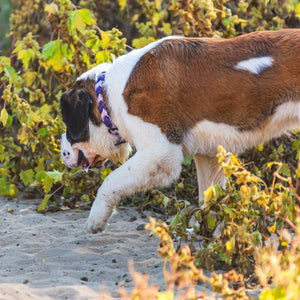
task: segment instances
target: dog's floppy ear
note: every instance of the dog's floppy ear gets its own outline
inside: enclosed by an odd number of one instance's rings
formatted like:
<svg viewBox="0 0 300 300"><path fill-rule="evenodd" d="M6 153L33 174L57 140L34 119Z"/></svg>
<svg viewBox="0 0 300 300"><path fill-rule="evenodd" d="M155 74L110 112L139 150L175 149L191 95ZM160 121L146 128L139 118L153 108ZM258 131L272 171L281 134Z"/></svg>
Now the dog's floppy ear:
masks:
<svg viewBox="0 0 300 300"><path fill-rule="evenodd" d="M89 120L89 116L93 103L92 95L90 94L88 90L83 88L78 90L71 90L63 94L60 101L62 115L68 131L72 139L77 140L86 130L88 126Z"/></svg>

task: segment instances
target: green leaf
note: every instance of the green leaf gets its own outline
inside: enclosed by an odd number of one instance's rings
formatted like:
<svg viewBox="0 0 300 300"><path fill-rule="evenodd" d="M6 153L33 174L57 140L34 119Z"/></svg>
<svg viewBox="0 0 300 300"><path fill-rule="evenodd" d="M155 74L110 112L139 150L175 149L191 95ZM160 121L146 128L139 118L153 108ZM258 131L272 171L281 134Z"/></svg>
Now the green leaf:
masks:
<svg viewBox="0 0 300 300"><path fill-rule="evenodd" d="M43 188L46 193L48 193L51 189L54 183L54 179L49 176L45 176L44 180L43 181Z"/></svg>
<svg viewBox="0 0 300 300"><path fill-rule="evenodd" d="M5 176L9 176L9 170L6 168L0 168L0 175Z"/></svg>
<svg viewBox="0 0 300 300"><path fill-rule="evenodd" d="M89 204L90 200L90 199L88 195L87 194L83 194L80 198L80 200L84 202L88 202Z"/></svg>
<svg viewBox="0 0 300 300"><path fill-rule="evenodd" d="M283 164L280 169L279 172L279 174L284 175L282 176L290 177L291 175L290 169L288 165L287 164Z"/></svg>
<svg viewBox="0 0 300 300"><path fill-rule="evenodd" d="M182 182L180 182L177 184L177 188L180 189L184 189L184 183Z"/></svg>
<svg viewBox="0 0 300 300"><path fill-rule="evenodd" d="M48 128L44 127L45 128L40 128L37 132L38 136L39 134L42 139L48 136L49 132L50 132Z"/></svg>
<svg viewBox="0 0 300 300"><path fill-rule="evenodd" d="M86 25L90 25L93 23L95 23L95 19L92 18L92 16L91 12L87 9L79 9L77 10L76 10L69 12L69 19L68 26L69 30L73 31L77 30L83 34L86 27Z"/></svg>
<svg viewBox="0 0 300 300"><path fill-rule="evenodd" d="M9 186L6 181L6 176L2 176L1 178L0 176L0 193L4 196L8 196L9 194Z"/></svg>
<svg viewBox="0 0 300 300"><path fill-rule="evenodd" d="M58 38L57 40L51 41L48 43L44 45L43 52L43 57L46 62L49 66L52 66L55 71L63 71L65 63L64 65L64 60L67 56L67 44L62 44L61 40Z"/></svg>
<svg viewBox="0 0 300 300"><path fill-rule="evenodd" d="M15 83L17 82L22 83L23 81L21 77L17 74L14 68L10 66L6 66L4 69L6 75L10 81Z"/></svg>
<svg viewBox="0 0 300 300"><path fill-rule="evenodd" d="M162 201L164 209L165 208L167 207L170 201L170 198L166 196L165 195Z"/></svg>
<svg viewBox="0 0 300 300"><path fill-rule="evenodd" d="M39 158L37 168L36 166L35 171L36 173L44 171L44 158Z"/></svg>
<svg viewBox="0 0 300 300"><path fill-rule="evenodd" d="M207 219L208 226L212 231L215 227L216 221L217 220L209 215Z"/></svg>
<svg viewBox="0 0 300 300"><path fill-rule="evenodd" d="M252 235L254 239L253 243L257 246L260 244L258 243L262 243L262 237L261 233L257 230L253 232Z"/></svg>
<svg viewBox="0 0 300 300"><path fill-rule="evenodd" d="M179 214L177 214L173 219L170 225L173 226L180 225L182 224L182 220L183 216Z"/></svg>
<svg viewBox="0 0 300 300"><path fill-rule="evenodd" d="M20 173L20 177L24 184L24 185L28 185L32 183L34 180L34 171L31 169L27 169L29 170L23 171Z"/></svg>
<svg viewBox="0 0 300 300"><path fill-rule="evenodd" d="M226 205L223 209L226 214L229 214L227 215L231 218L233 214L234 211L235 210L227 206Z"/></svg>
<svg viewBox="0 0 300 300"><path fill-rule="evenodd" d="M193 156L186 156L184 159L183 164L187 166L191 165L191 164L193 160Z"/></svg>
<svg viewBox="0 0 300 300"><path fill-rule="evenodd" d="M46 209L47 208L47 204L49 200L52 195L50 194L46 194L44 197L44 198L41 203L38 209L38 211L42 211Z"/></svg>
<svg viewBox="0 0 300 300"><path fill-rule="evenodd" d="M43 170L39 171L35 171L37 172L35 178L37 181L41 182L45 179L46 175L46 172Z"/></svg>
<svg viewBox="0 0 300 300"><path fill-rule="evenodd" d="M53 171L46 172L46 175L51 178L53 179L54 183L60 182L62 179L63 173L55 170Z"/></svg>

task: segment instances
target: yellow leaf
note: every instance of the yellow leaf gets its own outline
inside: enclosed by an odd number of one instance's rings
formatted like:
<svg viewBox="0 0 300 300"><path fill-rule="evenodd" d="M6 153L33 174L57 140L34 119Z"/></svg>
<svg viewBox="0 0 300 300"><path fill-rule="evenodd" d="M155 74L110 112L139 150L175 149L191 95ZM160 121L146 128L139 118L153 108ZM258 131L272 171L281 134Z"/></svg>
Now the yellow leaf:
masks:
<svg viewBox="0 0 300 300"><path fill-rule="evenodd" d="M171 35L172 33L172 31L170 23L163 23L163 30L166 35Z"/></svg>
<svg viewBox="0 0 300 300"><path fill-rule="evenodd" d="M109 58L107 51L103 50L104 51L99 51L96 55L96 63L99 64L105 62L106 62L110 59Z"/></svg>
<svg viewBox="0 0 300 300"><path fill-rule="evenodd" d="M67 44L63 43L62 44L60 39L56 39L58 40L51 41L43 46L43 56L48 66L52 66L55 71L60 71L64 70L64 58L66 58L67 54Z"/></svg>
<svg viewBox="0 0 300 300"><path fill-rule="evenodd" d="M7 66L10 66L10 59L9 57L1 56L0 57L0 72L1 74L4 70L6 65Z"/></svg>
<svg viewBox="0 0 300 300"><path fill-rule="evenodd" d="M31 86L35 79L37 75L37 72L27 72L23 74L23 78L25 83L27 86Z"/></svg>
<svg viewBox="0 0 300 300"><path fill-rule="evenodd" d="M233 164L241 167L241 165L239 161L238 160L235 155L231 154L230 157L231 161L232 159Z"/></svg>
<svg viewBox="0 0 300 300"><path fill-rule="evenodd" d="M256 149L261 152L262 150L263 152L264 147L264 146L265 145L261 144L257 146Z"/></svg>
<svg viewBox="0 0 300 300"><path fill-rule="evenodd" d="M232 245L231 241L227 241L229 242L226 242L226 250L229 251L231 250L232 246Z"/></svg>
<svg viewBox="0 0 300 300"><path fill-rule="evenodd" d="M162 0L155 0L155 7L157 11L160 11L161 10L161 6Z"/></svg>
<svg viewBox="0 0 300 300"><path fill-rule="evenodd" d="M96 21L92 16L91 12L87 9L79 9L69 12L68 28L72 31L77 30L83 34L86 27L86 25L96 24Z"/></svg>
<svg viewBox="0 0 300 300"><path fill-rule="evenodd" d="M127 8L127 0L118 0L119 5L122 11L126 6Z"/></svg>
<svg viewBox="0 0 300 300"><path fill-rule="evenodd" d="M204 190L204 203L206 204L212 200L215 195L215 191L214 186L210 186L205 192Z"/></svg>
<svg viewBox="0 0 300 300"><path fill-rule="evenodd" d="M271 167L276 163L274 162L269 162L267 165L267 169L271 169Z"/></svg>
<svg viewBox="0 0 300 300"><path fill-rule="evenodd" d="M34 57L34 51L31 49L23 49L18 52L18 59L22 60L25 69L28 68L30 60Z"/></svg>
<svg viewBox="0 0 300 300"><path fill-rule="evenodd" d="M90 61L89 56L85 53L83 53L82 58L83 62L88 66L90 65Z"/></svg>
<svg viewBox="0 0 300 300"><path fill-rule="evenodd" d="M8 114L5 108L3 108L1 112L0 119L0 120L3 124L4 128L5 127L8 119Z"/></svg>
<svg viewBox="0 0 300 300"><path fill-rule="evenodd" d="M248 20L243 19L239 19L239 21L241 25L242 29L244 29L248 24Z"/></svg>
<svg viewBox="0 0 300 300"><path fill-rule="evenodd" d="M300 18L300 3L298 3L295 8L295 11L296 17Z"/></svg>
<svg viewBox="0 0 300 300"><path fill-rule="evenodd" d="M53 2L50 4L46 4L45 7L45 11L48 12L49 15L54 14L56 14L58 11L58 6Z"/></svg>
<svg viewBox="0 0 300 300"><path fill-rule="evenodd" d="M167 292L161 292L157 295L157 299L160 300L173 300L174 298L174 293L171 291Z"/></svg>
<svg viewBox="0 0 300 300"><path fill-rule="evenodd" d="M269 227L268 228L269 232L275 233L276 229L276 221L273 226Z"/></svg>
<svg viewBox="0 0 300 300"><path fill-rule="evenodd" d="M161 14L157 12L158 13L154 13L154 15L152 17L153 22L156 27L161 19Z"/></svg>
<svg viewBox="0 0 300 300"><path fill-rule="evenodd" d="M110 40L109 36L107 32L101 30L101 35L102 45L102 49L106 49L108 47Z"/></svg>
<svg viewBox="0 0 300 300"><path fill-rule="evenodd" d="M141 48L149 44L150 43L155 41L156 40L152 37L146 38L147 37L143 37L139 38L133 39L132 44L134 48Z"/></svg>

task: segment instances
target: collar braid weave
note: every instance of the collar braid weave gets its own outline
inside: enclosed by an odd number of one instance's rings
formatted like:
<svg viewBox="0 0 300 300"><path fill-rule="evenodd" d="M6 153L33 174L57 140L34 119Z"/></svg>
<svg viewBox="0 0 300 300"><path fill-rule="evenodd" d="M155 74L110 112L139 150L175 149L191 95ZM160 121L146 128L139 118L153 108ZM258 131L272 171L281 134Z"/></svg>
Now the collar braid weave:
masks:
<svg viewBox="0 0 300 300"><path fill-rule="evenodd" d="M96 79L95 86L95 90L97 97L97 105L103 122L108 129L109 133L119 138L115 146L125 143L126 141L123 140L120 135L117 127L112 121L109 115L103 100L103 90L102 92L104 82L105 80L105 72L102 72Z"/></svg>

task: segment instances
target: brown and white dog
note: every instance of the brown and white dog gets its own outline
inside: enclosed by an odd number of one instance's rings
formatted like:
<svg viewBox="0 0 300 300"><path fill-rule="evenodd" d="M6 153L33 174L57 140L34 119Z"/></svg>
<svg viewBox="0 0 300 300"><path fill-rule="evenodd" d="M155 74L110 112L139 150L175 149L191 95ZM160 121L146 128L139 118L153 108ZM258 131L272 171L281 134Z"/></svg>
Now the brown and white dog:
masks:
<svg viewBox="0 0 300 300"><path fill-rule="evenodd" d="M62 137L62 157L65 164L70 167L101 166L106 159L127 161L106 178L99 189L88 219L86 229L89 233L103 230L115 206L123 196L162 185L168 185L179 177L183 160L185 155L193 155L196 163L199 186L199 199L203 200L203 191L209 186L218 166L216 156L218 145L223 145L228 151L239 153L250 147L257 145L300 125L300 30L287 29L279 31L257 32L230 39L190 38L170 37L155 42L141 49L133 51L116 59L112 64L101 64L79 77L73 87L61 96L61 111L68 130ZM119 144L120 137L110 133L100 116L95 89L95 82L102 72L106 73L101 85L102 92L101 96L112 121L118 129L120 136L128 142ZM136 148L136 153L127 160L132 146Z"/></svg>

